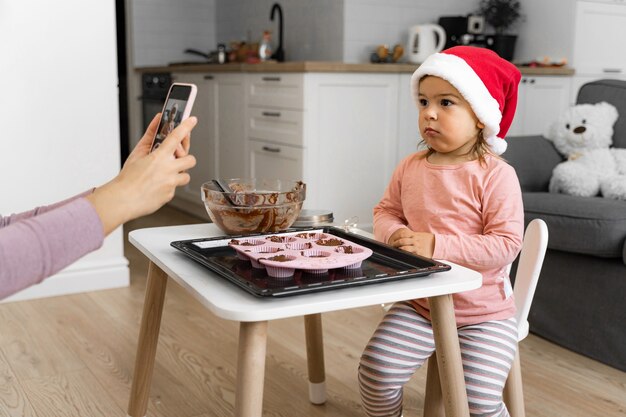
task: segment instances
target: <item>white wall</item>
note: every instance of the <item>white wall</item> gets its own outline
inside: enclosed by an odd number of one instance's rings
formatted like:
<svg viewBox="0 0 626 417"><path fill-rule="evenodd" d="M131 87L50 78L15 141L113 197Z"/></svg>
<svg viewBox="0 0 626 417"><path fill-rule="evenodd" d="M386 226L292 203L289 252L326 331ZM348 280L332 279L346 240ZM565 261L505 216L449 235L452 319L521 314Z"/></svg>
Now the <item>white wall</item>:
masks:
<svg viewBox="0 0 626 417"><path fill-rule="evenodd" d="M343 52L343 0L281 0L277 2L281 5L283 11L284 25L283 48L286 54L286 59L291 61L308 60L341 61ZM270 21L270 12L275 0L217 0L217 35L218 41L227 44L231 41L243 40L247 42L259 42L264 30L271 30L275 48L278 44L278 18L277 14L274 21Z"/></svg>
<svg viewBox="0 0 626 417"><path fill-rule="evenodd" d="M283 7L285 22L284 45L288 60L324 60L354 62L368 62L370 53L380 44L406 44L409 26L421 23L436 22L441 15L465 15L476 11L480 0L278 0ZM182 0L175 2L164 0L132 0L133 14L135 57L135 66L164 65L172 61L194 60L193 56L181 54L185 48L190 47L208 51L216 49L216 44L239 40L258 42L264 30L272 30L275 41L278 34L278 24L269 20L270 9L275 0ZM552 60L566 59L571 62L573 47L572 43L575 0L522 0L521 11L524 16L514 30L519 34L515 57L515 62L524 62L548 56ZM163 24L157 25L150 24L154 20Z"/></svg>
<svg viewBox="0 0 626 417"><path fill-rule="evenodd" d="M192 61L203 61L202 57L183 53L185 49L191 48L206 52L217 49L216 34L216 0L132 0L130 4L129 17L133 31L133 66L157 66L166 65L171 62Z"/></svg>
<svg viewBox="0 0 626 417"><path fill-rule="evenodd" d="M0 212L6 215L57 201L106 182L118 172L120 164L118 100L117 87L115 15L114 2L74 0L24 0L0 2L0 52L0 75L3 87L0 111L3 128L0 137ZM26 297L70 292L129 284L127 262L123 255L122 229L107 237L103 248L74 264L44 284L23 292L19 297Z"/></svg>
<svg viewBox="0 0 626 417"><path fill-rule="evenodd" d="M368 62L370 55L378 45L386 44L391 47L396 44L400 44L406 48L409 27L417 24L428 23L437 23L439 17L443 15L466 15L477 10L478 0L441 0L437 1L427 0L344 0L345 11L344 32L344 49L343 60L347 62Z"/></svg>
<svg viewBox="0 0 626 417"><path fill-rule="evenodd" d="M522 0L521 5L524 18L518 25L518 38L515 55L515 62L526 62L546 56L553 61L559 61L564 57L571 65L573 54L573 43L576 0Z"/></svg>

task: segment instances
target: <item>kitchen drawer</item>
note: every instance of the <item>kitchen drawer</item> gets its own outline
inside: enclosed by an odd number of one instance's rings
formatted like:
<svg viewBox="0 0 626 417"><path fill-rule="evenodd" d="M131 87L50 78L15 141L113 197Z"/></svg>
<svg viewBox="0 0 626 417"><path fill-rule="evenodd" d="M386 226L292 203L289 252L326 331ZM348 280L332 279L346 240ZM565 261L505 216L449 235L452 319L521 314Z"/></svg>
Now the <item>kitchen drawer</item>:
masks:
<svg viewBox="0 0 626 417"><path fill-rule="evenodd" d="M248 74L248 104L254 106L272 107L294 109L303 109L303 74L266 73L261 74Z"/></svg>
<svg viewBox="0 0 626 417"><path fill-rule="evenodd" d="M303 146L303 112L299 111L267 108L248 107L248 137L255 139L261 139L274 142L297 146Z"/></svg>
<svg viewBox="0 0 626 417"><path fill-rule="evenodd" d="M272 178L301 180L303 175L303 165L304 149L290 146L273 144L262 141L249 140L249 148L250 176L254 178Z"/></svg>

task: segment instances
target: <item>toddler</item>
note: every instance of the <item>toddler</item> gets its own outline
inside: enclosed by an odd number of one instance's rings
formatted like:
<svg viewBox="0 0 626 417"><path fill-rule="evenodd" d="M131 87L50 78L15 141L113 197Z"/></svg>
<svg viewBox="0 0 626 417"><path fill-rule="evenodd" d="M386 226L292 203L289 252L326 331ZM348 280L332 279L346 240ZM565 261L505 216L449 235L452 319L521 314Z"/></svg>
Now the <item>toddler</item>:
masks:
<svg viewBox="0 0 626 417"><path fill-rule="evenodd" d="M377 239L396 247L422 256L450 261L480 272L483 277L483 287L453 296L470 412L472 416L509 416L501 396L517 347L517 328L512 290L506 268L516 257L521 248L523 233L523 209L520 186L514 169L498 156L506 149L505 135L513 119L517 100L517 90L521 75L515 66L485 48L458 46L430 56L414 73L411 80L411 90L419 111L419 130L426 149L408 156L397 167L381 201L374 209L374 233ZM359 381L362 403L368 416L395 417L402 414L402 388L435 350L428 299L418 299L396 303L386 314L368 343L360 360Z"/></svg>

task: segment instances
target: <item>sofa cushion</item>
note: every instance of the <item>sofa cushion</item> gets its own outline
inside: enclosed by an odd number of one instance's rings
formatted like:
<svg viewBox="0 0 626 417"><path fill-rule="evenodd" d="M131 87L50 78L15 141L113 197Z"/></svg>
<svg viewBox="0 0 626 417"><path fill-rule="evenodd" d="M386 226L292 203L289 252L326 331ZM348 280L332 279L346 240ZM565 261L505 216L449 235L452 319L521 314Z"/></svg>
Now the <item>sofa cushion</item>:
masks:
<svg viewBox="0 0 626 417"><path fill-rule="evenodd" d="M547 223L549 234L548 248L552 249L609 258L624 256L624 248L626 237L626 201L608 199L599 197L580 197L561 194L542 192L524 192L523 197L526 223L535 218L541 218Z"/></svg>
<svg viewBox="0 0 626 417"><path fill-rule="evenodd" d="M508 146L506 151L503 155L504 159L515 169L520 182L521 188L524 191L536 192L547 191L554 167L565 159L558 153L552 142L541 136L526 136L524 137L515 137L507 138Z"/></svg>

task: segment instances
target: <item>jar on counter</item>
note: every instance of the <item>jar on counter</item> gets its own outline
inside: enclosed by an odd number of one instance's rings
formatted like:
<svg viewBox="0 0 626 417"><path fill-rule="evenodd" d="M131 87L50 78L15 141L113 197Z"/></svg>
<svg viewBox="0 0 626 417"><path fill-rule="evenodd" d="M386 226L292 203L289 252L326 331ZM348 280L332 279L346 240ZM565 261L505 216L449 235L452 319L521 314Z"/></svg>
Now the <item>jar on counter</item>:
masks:
<svg viewBox="0 0 626 417"><path fill-rule="evenodd" d="M326 210L322 210L302 209L298 217L291 227L298 227L296 228L305 227L315 227L329 225L333 223L334 219L333 212Z"/></svg>
<svg viewBox="0 0 626 417"><path fill-rule="evenodd" d="M258 54L261 61L266 61L270 59L272 55L271 36L270 31L264 31L262 39L259 46Z"/></svg>
<svg viewBox="0 0 626 417"><path fill-rule="evenodd" d="M217 47L217 59L219 64L223 64L227 62L226 48L224 44L218 44Z"/></svg>

